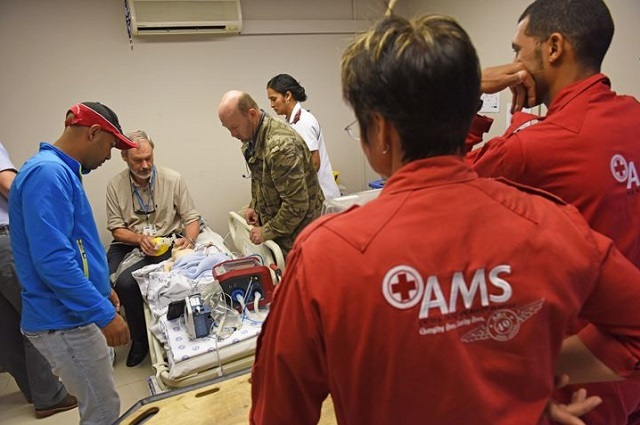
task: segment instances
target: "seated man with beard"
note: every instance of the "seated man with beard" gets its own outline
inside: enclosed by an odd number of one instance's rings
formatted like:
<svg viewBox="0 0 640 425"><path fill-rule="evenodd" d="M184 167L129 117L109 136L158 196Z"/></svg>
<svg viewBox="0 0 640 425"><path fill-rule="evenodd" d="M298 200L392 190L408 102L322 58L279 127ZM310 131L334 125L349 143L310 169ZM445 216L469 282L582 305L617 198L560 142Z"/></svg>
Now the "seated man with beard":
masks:
<svg viewBox="0 0 640 425"><path fill-rule="evenodd" d="M111 179L107 189L107 217L108 227L114 238L107 253L110 274L115 273L126 255L137 248L144 254L144 258L121 272L113 284L124 308L131 333L132 344L126 363L128 367L138 366L148 354L148 342L144 316L142 295L132 272L150 264L156 264L170 258L171 250L161 253L157 249L154 238L160 236L166 237L175 236L174 248L192 248L199 233L199 223L200 215L196 210L185 181L178 172L164 167L155 167L153 159L154 143L144 131L134 131L126 135L138 144L138 148L123 151L122 157L129 167Z"/></svg>

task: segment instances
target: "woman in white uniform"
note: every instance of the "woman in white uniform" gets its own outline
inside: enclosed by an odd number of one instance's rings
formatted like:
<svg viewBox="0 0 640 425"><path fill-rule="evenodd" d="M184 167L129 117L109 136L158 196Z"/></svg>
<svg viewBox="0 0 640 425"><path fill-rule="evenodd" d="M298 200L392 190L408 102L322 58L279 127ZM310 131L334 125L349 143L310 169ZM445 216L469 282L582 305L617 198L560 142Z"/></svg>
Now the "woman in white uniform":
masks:
<svg viewBox="0 0 640 425"><path fill-rule="evenodd" d="M332 168L324 141L322 131L316 118L299 104L307 99L305 89L291 76L287 74L279 74L271 79L267 85L267 92L271 108L279 115L285 115L287 121L303 138L312 154L313 163L317 172L320 185L326 199L332 199L341 195L335 181Z"/></svg>

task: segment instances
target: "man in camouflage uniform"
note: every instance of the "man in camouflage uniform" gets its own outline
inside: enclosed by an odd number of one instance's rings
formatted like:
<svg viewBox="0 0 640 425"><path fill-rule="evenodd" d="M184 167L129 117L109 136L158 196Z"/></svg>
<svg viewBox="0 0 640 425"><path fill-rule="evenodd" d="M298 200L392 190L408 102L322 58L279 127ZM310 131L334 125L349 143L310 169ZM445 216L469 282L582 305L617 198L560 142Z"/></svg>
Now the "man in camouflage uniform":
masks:
<svg viewBox="0 0 640 425"><path fill-rule="evenodd" d="M324 198L312 160L311 154L301 136L287 124L271 117L259 108L254 99L248 94L237 91L229 91L222 97L218 110L219 119L224 127L228 129L233 137L243 142L242 151L250 171L252 197L250 205L245 211L244 216L248 224L253 225L250 238L253 243L259 244L267 240L274 240L286 255L291 248L298 233L313 220L319 216Z"/></svg>

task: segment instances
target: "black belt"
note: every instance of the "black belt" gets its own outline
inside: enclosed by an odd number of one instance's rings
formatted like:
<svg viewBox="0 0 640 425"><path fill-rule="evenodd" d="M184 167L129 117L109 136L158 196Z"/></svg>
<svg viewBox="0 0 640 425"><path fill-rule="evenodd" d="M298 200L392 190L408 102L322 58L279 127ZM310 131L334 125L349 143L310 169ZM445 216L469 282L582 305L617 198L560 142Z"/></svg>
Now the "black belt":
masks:
<svg viewBox="0 0 640 425"><path fill-rule="evenodd" d="M8 224L6 225L0 225L0 234L9 234L9 226Z"/></svg>

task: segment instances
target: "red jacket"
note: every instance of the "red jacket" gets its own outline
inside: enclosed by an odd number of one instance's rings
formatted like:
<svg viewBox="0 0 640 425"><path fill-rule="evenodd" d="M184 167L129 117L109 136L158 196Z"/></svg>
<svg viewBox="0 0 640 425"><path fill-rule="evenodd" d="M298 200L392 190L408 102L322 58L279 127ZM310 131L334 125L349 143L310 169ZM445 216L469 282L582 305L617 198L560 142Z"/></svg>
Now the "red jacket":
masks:
<svg viewBox="0 0 640 425"><path fill-rule="evenodd" d="M563 88L553 101L546 116L541 117L520 113L514 114L512 123L503 136L492 139L479 149L470 152L467 157L479 175L487 177L503 177L551 192L577 207L594 229L610 237L626 257L640 268L640 179L638 174L640 163L640 105L634 97L616 95L611 89L609 79L601 73ZM640 383L629 381L621 383L607 383L585 386L590 394L599 395L604 399L604 403L584 418L591 425L625 425L629 414L640 407ZM481 142L482 134L488 130L491 120L484 117L477 117L467 140L468 146ZM575 388L571 387L557 396L566 402Z"/></svg>
<svg viewBox="0 0 640 425"><path fill-rule="evenodd" d="M494 138L478 149L470 152L468 156L474 170L482 177L502 177L550 192L578 208L594 229L610 237L621 251L640 268L640 123L640 104L634 97L617 95L611 90L608 78L601 73L562 89L552 103L545 118L522 113L514 114L512 123L503 136ZM482 122L483 118L476 118L475 126ZM477 131L473 136L478 141Z"/></svg>
<svg viewBox="0 0 640 425"><path fill-rule="evenodd" d="M582 340L595 354L621 375L632 374L640 356L640 320L637 314L640 291L627 283L640 281L640 272L603 236L592 231L577 211L551 195L534 196L499 182L478 178L458 157L448 156L415 161L395 173L386 183L378 199L344 213L317 220L300 235L288 259L284 281L277 287L270 313L259 340L253 372L251 424L316 424L323 399L331 393L339 424L544 424L543 414L553 388L554 363L568 324L580 314L599 327L589 326L580 333Z"/></svg>

